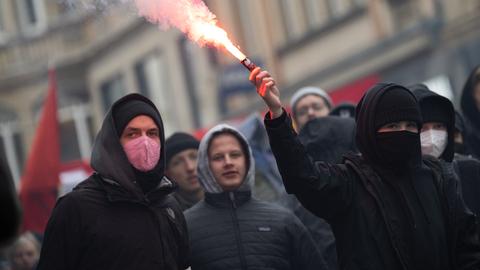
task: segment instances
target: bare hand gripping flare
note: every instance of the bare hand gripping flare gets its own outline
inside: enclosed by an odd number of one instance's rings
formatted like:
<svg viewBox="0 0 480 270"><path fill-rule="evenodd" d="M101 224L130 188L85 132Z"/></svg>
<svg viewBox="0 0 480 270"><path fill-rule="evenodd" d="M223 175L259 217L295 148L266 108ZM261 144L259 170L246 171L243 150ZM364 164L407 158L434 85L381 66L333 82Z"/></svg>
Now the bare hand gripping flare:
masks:
<svg viewBox="0 0 480 270"><path fill-rule="evenodd" d="M202 0L134 0L138 10L139 14L151 22L159 25L164 30L170 27L175 27L187 35L189 39L201 46L209 45L218 48L223 47L239 60L241 64L251 71L257 66L237 48L228 37L227 32L217 25L218 21L215 14L211 12Z"/></svg>

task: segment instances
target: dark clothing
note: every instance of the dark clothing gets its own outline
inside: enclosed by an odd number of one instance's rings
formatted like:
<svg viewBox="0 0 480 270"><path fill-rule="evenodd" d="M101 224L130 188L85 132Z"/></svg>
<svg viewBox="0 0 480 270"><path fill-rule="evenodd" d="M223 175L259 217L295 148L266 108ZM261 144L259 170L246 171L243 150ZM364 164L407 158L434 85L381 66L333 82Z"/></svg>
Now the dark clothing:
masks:
<svg viewBox="0 0 480 270"><path fill-rule="evenodd" d="M463 197L466 204L476 215L480 214L480 198L478 195L480 191L480 162L476 159L454 154L454 138L456 115L453 105L448 99L431 91L426 86L418 85L413 87L413 92L417 98L421 109L424 122L439 122L444 124L447 128L447 144L445 149L439 158L447 162L448 166L452 166L459 179L462 186Z"/></svg>
<svg viewBox="0 0 480 270"><path fill-rule="evenodd" d="M179 205L181 210L184 211L190 208L200 201L196 198L191 197L187 196L184 194L178 189L177 190L173 195L177 201Z"/></svg>
<svg viewBox="0 0 480 270"><path fill-rule="evenodd" d="M58 201L48 224L38 269L138 269L184 269L188 245L185 221L179 208L171 196L165 196L172 191L172 185L167 182L161 187L150 193L142 199L136 198L115 182L106 180L95 174L75 188L76 189Z"/></svg>
<svg viewBox="0 0 480 270"><path fill-rule="evenodd" d="M461 181L463 196L464 200L466 204L472 212L478 216L480 216L480 161L474 158L460 155L455 155L453 164L455 171L459 177Z"/></svg>
<svg viewBox="0 0 480 270"><path fill-rule="evenodd" d="M460 187L451 173L449 178L440 173L440 166L433 168L433 162L423 163L409 174L394 178L385 179L386 173L381 174L368 162L360 156L349 155L343 164L331 164L323 162L312 163L291 126L290 118L284 113L280 118L265 121L271 145L288 192L295 194L305 207L315 214L327 220L331 225L337 241L337 247L340 269L478 269L480 265L480 249L477 242L473 215L465 208L460 193Z"/></svg>
<svg viewBox="0 0 480 270"><path fill-rule="evenodd" d="M425 85L413 85L411 88L417 99L422 112L422 118L424 123L433 122L439 122L445 124L447 128L447 146L439 158L448 162L452 162L454 155L454 143L455 121L455 113L453 105L450 100L430 90Z"/></svg>
<svg viewBox="0 0 480 270"><path fill-rule="evenodd" d="M8 244L13 241L18 231L19 227L21 223L21 212L19 200L16 192L15 187L12 176L7 163L4 159L0 157L0 205L1 207L0 216L2 216L2 223L0 227L0 248Z"/></svg>
<svg viewBox="0 0 480 270"><path fill-rule="evenodd" d="M206 193L204 200L185 212L191 241L191 252L190 261L193 270L206 269L210 270L239 269L273 269L277 270L288 269L328 269L319 253L306 229L292 213L275 205L252 198L249 191L238 192Z"/></svg>
<svg viewBox="0 0 480 270"><path fill-rule="evenodd" d="M286 194L279 198L279 205L288 209L293 212L298 219L299 219L309 232L315 244L330 270L338 269L338 264L335 240L331 227L325 220L315 215L305 208L294 195Z"/></svg>
<svg viewBox="0 0 480 270"><path fill-rule="evenodd" d="M301 130L298 135L299 140L305 147L309 155L316 161L324 161L337 163L342 161L342 157L345 153L352 152L357 152L355 141L355 119L330 116L309 120Z"/></svg>
<svg viewBox="0 0 480 270"><path fill-rule="evenodd" d="M337 163L342 161L342 156L349 152L356 152L355 139L355 121L350 118L345 118L333 116L328 116L314 119L307 122L300 132L298 136L299 141L304 145L309 156L316 161L323 161ZM314 215L303 207L297 199L291 195L287 195L281 198L283 205L294 212L295 214L307 228L311 234L315 243L323 255L330 269L338 269L336 246L335 245L335 238L329 224L324 220Z"/></svg>
<svg viewBox="0 0 480 270"><path fill-rule="evenodd" d="M466 137L465 135L464 140L466 147L466 154L470 154L477 158L480 158L480 111L477 105L475 100L474 93L475 88L480 82L480 66L477 66L472 72L469 76L465 84L462 92L461 103L461 107L465 122L466 132Z"/></svg>
<svg viewBox="0 0 480 270"><path fill-rule="evenodd" d="M186 224L182 213L177 203L170 194L175 188L174 183L163 176L164 165L163 128L159 114L152 102L139 94L130 94L117 101L108 112L95 141L92 152L91 165L96 172L86 180L81 183L71 192L58 200L48 223L42 248L38 270L63 269L67 270L86 269L183 269L187 266L186 259L188 252L188 240ZM138 174L130 164L120 143L112 115L112 111L118 103L127 103L130 100L140 101L147 106L151 106L158 115L162 151L160 160L154 169L146 174ZM155 187L150 182L158 183Z"/></svg>

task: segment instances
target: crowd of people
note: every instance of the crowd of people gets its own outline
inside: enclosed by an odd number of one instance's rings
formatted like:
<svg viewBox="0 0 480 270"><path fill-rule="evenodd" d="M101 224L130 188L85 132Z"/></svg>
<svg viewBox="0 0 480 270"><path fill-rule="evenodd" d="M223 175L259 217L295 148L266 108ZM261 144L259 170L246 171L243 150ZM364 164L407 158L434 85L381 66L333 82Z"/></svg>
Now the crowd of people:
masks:
<svg viewBox="0 0 480 270"><path fill-rule="evenodd" d="M212 128L199 140L186 132L177 132L167 138L159 111L149 99L139 94L129 94L119 99L111 106L95 139L91 157L92 175L58 200L42 238L27 232L18 237L5 255L7 261L0 264L0 269L214 269L480 269L480 226L477 216L480 211L480 66L471 72L462 93L461 106L457 111L451 101L422 84L407 86L394 83L380 83L367 90L358 104L343 103L335 107L328 93L317 87L305 87L298 90L290 100L290 115L282 102L275 79L266 71L256 67L248 77L268 109L264 121L269 143L286 191L276 202L266 202L255 197L255 159L249 142L237 128L222 123Z"/></svg>

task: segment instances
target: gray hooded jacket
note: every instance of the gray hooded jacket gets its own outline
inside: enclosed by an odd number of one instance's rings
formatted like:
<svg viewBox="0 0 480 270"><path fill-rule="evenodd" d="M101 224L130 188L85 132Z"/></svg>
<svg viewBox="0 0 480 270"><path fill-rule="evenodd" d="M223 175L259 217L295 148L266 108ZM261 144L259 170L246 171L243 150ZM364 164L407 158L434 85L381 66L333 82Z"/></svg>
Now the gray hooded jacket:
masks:
<svg viewBox="0 0 480 270"><path fill-rule="evenodd" d="M200 143L197 168L200 181L206 192L205 199L185 212L190 240L191 250L189 260L193 270L204 269L277 269L327 269L326 265L307 230L291 212L278 206L252 198L251 191L254 185L254 178L255 170L253 157L247 141L236 129L227 125L218 125L210 130L204 137ZM245 180L237 190L225 192L214 178L208 163L208 147L213 136L224 131L235 134L247 152L249 165Z"/></svg>

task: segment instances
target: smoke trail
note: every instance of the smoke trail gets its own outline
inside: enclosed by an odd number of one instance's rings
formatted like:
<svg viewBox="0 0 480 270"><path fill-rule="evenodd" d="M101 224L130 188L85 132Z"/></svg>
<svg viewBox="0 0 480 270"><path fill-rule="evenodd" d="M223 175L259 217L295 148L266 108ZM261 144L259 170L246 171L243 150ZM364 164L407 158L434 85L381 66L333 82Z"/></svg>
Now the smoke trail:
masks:
<svg viewBox="0 0 480 270"><path fill-rule="evenodd" d="M188 36L193 41L202 45L204 45L213 41L204 39L202 31L197 31L193 28L203 25L216 25L217 22L216 17L208 8L202 0L134 0L138 9L139 15L144 17L149 21L160 25L163 30L173 27L177 28Z"/></svg>

